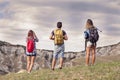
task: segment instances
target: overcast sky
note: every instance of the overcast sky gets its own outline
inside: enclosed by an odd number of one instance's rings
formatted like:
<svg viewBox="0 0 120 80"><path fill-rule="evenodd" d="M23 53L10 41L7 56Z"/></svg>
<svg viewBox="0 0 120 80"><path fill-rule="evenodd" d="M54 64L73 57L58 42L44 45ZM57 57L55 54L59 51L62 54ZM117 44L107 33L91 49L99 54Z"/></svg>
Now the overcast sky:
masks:
<svg viewBox="0 0 120 80"><path fill-rule="evenodd" d="M54 49L53 42L54 41L49 40L50 32L56 28L56 23L60 20L63 24L63 28L67 33L69 40L65 41L66 51L80 51L84 50L84 38L83 33L85 29L85 24L87 19L92 19L96 27L103 31L104 32L99 32L100 36L97 47L98 46L104 46L117 43L120 42L120 0L0 0L0 40L9 42L13 44L17 44L26 45L26 42L25 42L28 31L31 29L35 32L39 39L39 41L37 44L37 48L40 49L47 49L52 50Z"/></svg>

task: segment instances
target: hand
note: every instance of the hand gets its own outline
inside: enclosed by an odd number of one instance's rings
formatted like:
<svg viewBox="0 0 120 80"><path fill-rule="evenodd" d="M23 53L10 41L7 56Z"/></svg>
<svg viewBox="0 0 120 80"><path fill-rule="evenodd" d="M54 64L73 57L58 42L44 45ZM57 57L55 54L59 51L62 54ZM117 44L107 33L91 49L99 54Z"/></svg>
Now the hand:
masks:
<svg viewBox="0 0 120 80"><path fill-rule="evenodd" d="M36 39L36 35L35 32L33 32L33 35Z"/></svg>

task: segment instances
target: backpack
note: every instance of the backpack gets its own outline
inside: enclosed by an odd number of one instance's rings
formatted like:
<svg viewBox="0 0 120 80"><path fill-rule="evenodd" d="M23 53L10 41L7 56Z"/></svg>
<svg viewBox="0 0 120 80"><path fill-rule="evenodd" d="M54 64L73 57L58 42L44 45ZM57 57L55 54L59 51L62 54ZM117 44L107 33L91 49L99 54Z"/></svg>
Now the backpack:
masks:
<svg viewBox="0 0 120 80"><path fill-rule="evenodd" d="M87 39L89 38L89 33L86 31L84 31L84 38Z"/></svg>
<svg viewBox="0 0 120 80"><path fill-rule="evenodd" d="M55 30L54 31L54 38L55 36L54 43L57 45L59 45L64 43L63 36L63 31L61 29L57 29Z"/></svg>
<svg viewBox="0 0 120 80"><path fill-rule="evenodd" d="M89 31L89 36L88 40L92 43L96 43L99 39L99 35L97 29L95 28L90 28Z"/></svg>
<svg viewBox="0 0 120 80"><path fill-rule="evenodd" d="M34 40L35 39L28 39L27 42L27 51L30 52L28 53L33 52L34 48L34 43L35 45Z"/></svg>

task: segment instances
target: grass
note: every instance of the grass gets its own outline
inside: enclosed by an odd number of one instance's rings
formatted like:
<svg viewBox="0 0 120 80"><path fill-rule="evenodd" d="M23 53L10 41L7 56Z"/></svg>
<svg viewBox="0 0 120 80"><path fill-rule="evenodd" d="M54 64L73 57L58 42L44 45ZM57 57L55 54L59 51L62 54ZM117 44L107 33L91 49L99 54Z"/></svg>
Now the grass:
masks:
<svg viewBox="0 0 120 80"><path fill-rule="evenodd" d="M22 73L12 73L5 75L1 76L3 75L0 76L0 80L120 80L120 61L112 57L115 60L110 61L112 60L108 58L105 58L109 61L106 61L104 57L100 57L102 58L98 58L95 65L93 66L85 66L84 64L73 66L75 67L68 67L61 69L63 70L55 69L55 71L53 71L49 69L43 69L35 71L32 71L30 74L26 72ZM78 60L80 63L80 59L75 59L77 60L73 60L78 63ZM104 59L103 60L103 61L100 60Z"/></svg>

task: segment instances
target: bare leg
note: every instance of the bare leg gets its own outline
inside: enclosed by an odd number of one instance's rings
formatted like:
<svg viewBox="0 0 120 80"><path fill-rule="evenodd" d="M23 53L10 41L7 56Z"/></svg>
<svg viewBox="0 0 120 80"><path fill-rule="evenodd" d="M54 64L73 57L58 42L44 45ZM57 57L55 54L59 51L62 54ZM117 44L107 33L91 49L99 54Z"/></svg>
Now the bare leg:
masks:
<svg viewBox="0 0 120 80"><path fill-rule="evenodd" d="M87 47L86 50L86 65L89 65L89 61L90 55L90 47Z"/></svg>
<svg viewBox="0 0 120 80"><path fill-rule="evenodd" d="M60 58L60 69L62 69L63 63L63 58Z"/></svg>
<svg viewBox="0 0 120 80"><path fill-rule="evenodd" d="M57 59L53 58L52 63L52 70L54 70L56 62L56 60Z"/></svg>
<svg viewBox="0 0 120 80"><path fill-rule="evenodd" d="M27 56L27 72L29 70L31 62L29 61L31 61L30 56Z"/></svg>
<svg viewBox="0 0 120 80"><path fill-rule="evenodd" d="M31 56L31 62L28 72L31 72L34 62L35 58L35 56Z"/></svg>
<svg viewBox="0 0 120 80"><path fill-rule="evenodd" d="M96 56L96 52L95 54L96 47L92 47L92 65L94 65Z"/></svg>

